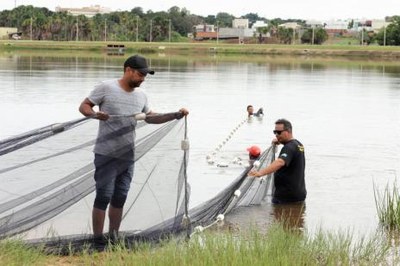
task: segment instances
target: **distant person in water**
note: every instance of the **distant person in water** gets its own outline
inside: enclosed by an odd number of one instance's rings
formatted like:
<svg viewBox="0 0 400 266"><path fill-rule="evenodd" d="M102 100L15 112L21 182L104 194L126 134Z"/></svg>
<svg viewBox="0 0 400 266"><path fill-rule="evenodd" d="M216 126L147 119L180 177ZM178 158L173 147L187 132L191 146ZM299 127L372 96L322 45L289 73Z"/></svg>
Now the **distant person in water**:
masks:
<svg viewBox="0 0 400 266"><path fill-rule="evenodd" d="M258 110L255 114L254 111L254 107L252 105L248 105L247 107L248 117L256 116L257 117L262 117L264 115L263 110L263 108L262 107L258 109Z"/></svg>

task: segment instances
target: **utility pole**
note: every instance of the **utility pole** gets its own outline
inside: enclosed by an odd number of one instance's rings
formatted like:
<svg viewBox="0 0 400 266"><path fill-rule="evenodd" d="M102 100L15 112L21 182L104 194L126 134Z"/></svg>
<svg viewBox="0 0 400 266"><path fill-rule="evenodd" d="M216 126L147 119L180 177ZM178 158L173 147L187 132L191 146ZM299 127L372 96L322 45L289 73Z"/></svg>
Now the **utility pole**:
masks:
<svg viewBox="0 0 400 266"><path fill-rule="evenodd" d="M315 29L313 25L312 27L312 45L314 45L315 31Z"/></svg>
<svg viewBox="0 0 400 266"><path fill-rule="evenodd" d="M361 46L365 45L364 44L364 27L362 27L361 38Z"/></svg>
<svg viewBox="0 0 400 266"><path fill-rule="evenodd" d="M383 42L383 46L386 46L386 24L384 27L384 35Z"/></svg>
<svg viewBox="0 0 400 266"><path fill-rule="evenodd" d="M151 18L150 23L150 40L148 41L152 42L152 24L153 20Z"/></svg>
<svg viewBox="0 0 400 266"><path fill-rule="evenodd" d="M33 36L33 20L31 16L30 21L30 39L32 42Z"/></svg>
<svg viewBox="0 0 400 266"><path fill-rule="evenodd" d="M107 18L105 18L104 33L104 41L107 42Z"/></svg>
<svg viewBox="0 0 400 266"><path fill-rule="evenodd" d="M217 45L219 42L219 21L217 21Z"/></svg>
<svg viewBox="0 0 400 266"><path fill-rule="evenodd" d="M298 43L301 44L302 43L301 40L301 36L303 32L303 29L301 28L299 28L298 37Z"/></svg>
<svg viewBox="0 0 400 266"><path fill-rule="evenodd" d="M169 42L171 42L171 19L169 19Z"/></svg>
<svg viewBox="0 0 400 266"><path fill-rule="evenodd" d="M295 43L295 30L297 29L293 28L293 38L292 45L296 44Z"/></svg>
<svg viewBox="0 0 400 266"><path fill-rule="evenodd" d="M138 38L139 26L139 17L137 14L136 19L136 42L138 42Z"/></svg>
<svg viewBox="0 0 400 266"><path fill-rule="evenodd" d="M76 27L76 41L79 41L79 21L77 18Z"/></svg>

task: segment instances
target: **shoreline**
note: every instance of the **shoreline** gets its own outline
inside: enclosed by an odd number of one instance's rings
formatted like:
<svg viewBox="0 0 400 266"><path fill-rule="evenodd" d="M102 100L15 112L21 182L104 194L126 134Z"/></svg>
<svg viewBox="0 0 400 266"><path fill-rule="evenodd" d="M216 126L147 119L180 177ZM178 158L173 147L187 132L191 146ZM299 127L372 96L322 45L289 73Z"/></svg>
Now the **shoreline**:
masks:
<svg viewBox="0 0 400 266"><path fill-rule="evenodd" d="M110 52L107 45L120 45L124 53L139 53L148 54L161 53L175 55L211 54L234 55L268 55L273 56L277 55L294 56L325 57L339 57L350 58L391 60L400 58L400 47L396 46L368 46L346 45L290 45L268 44L228 44L212 42L194 43L179 43L157 42L150 43L146 42L90 42L72 41L68 42L46 41L6 40L0 40L0 52L33 51L73 51ZM118 52L118 50L113 50L112 52Z"/></svg>

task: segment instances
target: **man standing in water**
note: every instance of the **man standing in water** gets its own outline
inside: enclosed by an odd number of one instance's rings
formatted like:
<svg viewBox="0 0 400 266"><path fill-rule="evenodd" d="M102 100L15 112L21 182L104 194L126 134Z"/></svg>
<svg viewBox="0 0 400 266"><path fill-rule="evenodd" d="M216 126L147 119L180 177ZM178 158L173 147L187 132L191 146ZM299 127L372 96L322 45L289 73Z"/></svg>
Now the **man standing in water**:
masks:
<svg viewBox="0 0 400 266"><path fill-rule="evenodd" d="M293 138L292 131L292 125L287 119L280 119L275 122L275 129L273 132L276 137L273 141L274 144L282 144L284 145L280 152L278 158L265 168L258 170L260 171L253 170L248 174L251 176L259 177L267 175L271 173L275 173L274 179L275 189L273 196L272 202L276 204L300 202L304 201L306 197L305 174L305 166L304 147L299 141Z"/></svg>
<svg viewBox="0 0 400 266"><path fill-rule="evenodd" d="M101 82L80 105L79 110L84 116L99 119L99 128L94 150L95 156L94 162L95 168L96 195L92 213L92 223L95 242L100 243L104 242L103 231L106 210L108 206L109 228L110 237L117 237L123 213L123 207L125 203L134 171L135 129L137 121L131 115L142 113L146 114L146 123L162 123L188 115L188 111L183 108L174 113L162 114L155 114L149 108L146 94L139 88L147 74L154 75L154 71L149 69L145 58L138 55L128 57L124 64L124 72L122 78ZM92 107L99 106L99 111L95 112ZM113 117L109 115L118 115L118 117Z"/></svg>

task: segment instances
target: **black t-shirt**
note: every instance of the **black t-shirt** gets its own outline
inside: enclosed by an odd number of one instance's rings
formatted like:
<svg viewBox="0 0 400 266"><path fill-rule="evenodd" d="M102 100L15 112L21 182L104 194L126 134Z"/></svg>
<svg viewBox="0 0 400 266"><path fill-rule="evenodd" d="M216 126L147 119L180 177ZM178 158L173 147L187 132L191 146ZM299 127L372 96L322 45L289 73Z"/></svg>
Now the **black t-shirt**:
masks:
<svg viewBox="0 0 400 266"><path fill-rule="evenodd" d="M305 169L305 165L304 148L302 144L297 140L293 139L284 145L278 157L285 161L285 165L281 168L275 173L274 183L275 185L274 198L282 202L291 202L304 201L307 193L306 190L304 173Z"/></svg>

